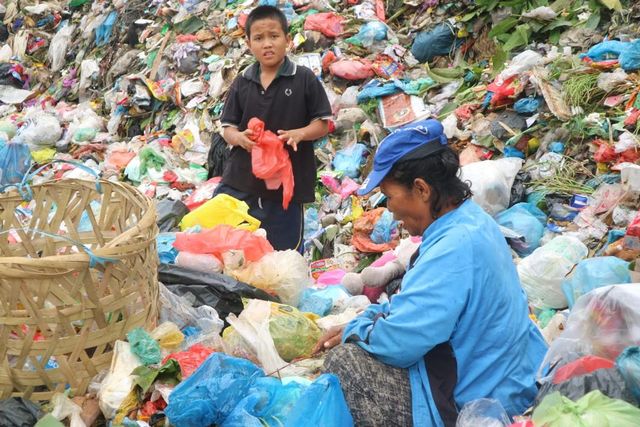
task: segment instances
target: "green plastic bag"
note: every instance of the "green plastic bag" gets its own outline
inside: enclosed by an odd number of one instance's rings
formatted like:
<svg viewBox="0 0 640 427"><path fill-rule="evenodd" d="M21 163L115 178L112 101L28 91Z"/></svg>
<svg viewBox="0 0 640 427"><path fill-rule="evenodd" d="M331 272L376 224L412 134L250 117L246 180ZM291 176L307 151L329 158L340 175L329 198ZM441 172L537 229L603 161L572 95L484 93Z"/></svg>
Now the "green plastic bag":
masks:
<svg viewBox="0 0 640 427"><path fill-rule="evenodd" d="M610 398L604 395L599 391L593 391L575 402L563 396L558 392L546 396L542 402L534 411L532 420L535 426L556 427L638 427L640 418L640 409L624 401Z"/></svg>
<svg viewBox="0 0 640 427"><path fill-rule="evenodd" d="M161 361L160 347L157 341L151 338L151 336L140 327L139 327L127 333L127 338L131 346L131 350L144 365L148 365L159 364Z"/></svg>

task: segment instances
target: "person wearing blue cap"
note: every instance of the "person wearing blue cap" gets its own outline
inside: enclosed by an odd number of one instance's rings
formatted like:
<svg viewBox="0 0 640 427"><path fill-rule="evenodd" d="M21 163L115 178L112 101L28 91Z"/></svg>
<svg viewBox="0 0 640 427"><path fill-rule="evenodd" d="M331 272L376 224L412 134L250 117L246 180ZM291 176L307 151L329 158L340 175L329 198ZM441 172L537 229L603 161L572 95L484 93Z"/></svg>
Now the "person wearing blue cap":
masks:
<svg viewBox="0 0 640 427"><path fill-rule="evenodd" d="M387 207L411 235L422 235L422 244L414 255L398 292L387 302L373 305L346 326L335 328L322 338L316 347L315 352L334 347L325 360L324 370L338 376L356 426L397 426L454 427L460 410L464 404L480 398L498 399L510 416L524 413L533 402L537 392L535 376L548 348L540 332L529 316L527 300L508 246L496 222L472 200L470 186L459 178L459 157L447 144L442 125L437 120L425 120L404 127L391 134L381 143L375 156L373 169L358 192L363 196L379 186L387 198Z"/></svg>

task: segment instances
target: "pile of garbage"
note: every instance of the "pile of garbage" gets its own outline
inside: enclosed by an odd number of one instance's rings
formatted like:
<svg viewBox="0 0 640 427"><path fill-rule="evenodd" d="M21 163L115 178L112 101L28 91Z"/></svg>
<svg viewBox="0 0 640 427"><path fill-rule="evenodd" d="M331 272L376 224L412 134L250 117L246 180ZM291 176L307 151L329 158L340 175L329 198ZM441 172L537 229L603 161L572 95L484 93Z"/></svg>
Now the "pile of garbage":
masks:
<svg viewBox="0 0 640 427"><path fill-rule="evenodd" d="M30 177L35 182L61 178L95 178L77 165L84 165L106 179L128 181L157 202L161 234L158 238L162 311L157 328L137 330L117 345L111 369L95 378L88 398L59 395L46 407L15 399L0 402L0 414L21 414L12 425L55 425L68 417L72 426L92 425L98 415L114 421L112 425L183 425L348 425L350 418L334 376L318 376L323 357L312 357L312 348L324 331L348 321L395 292L420 239L408 236L390 214L380 191L362 199L355 196L381 140L397 127L432 116L441 121L452 146L460 153L463 178L471 182L474 200L499 223L512 251L534 318L551 348L540 372L541 387L535 410L521 419L521 426L595 426L606 415L611 425L632 425L640 399L640 365L637 305L640 292L632 282L640 282L640 128L640 31L635 23L640 16L640 4L629 0L557 1L464 0L455 2L358 0L345 2L316 1L94 0L9 0L0 4L0 188L7 189ZM243 26L251 9L260 4L277 5L287 17L292 38L290 58L314 70L329 97L334 115L330 135L314 143L318 165L316 203L305 207L305 253L274 251L244 203L224 195L212 198L229 153L219 122L225 96L234 78L252 63ZM512 424L495 402L477 401L462 409L459 425L480 425L490 413L496 427ZM62 159L31 177L28 170Z"/></svg>

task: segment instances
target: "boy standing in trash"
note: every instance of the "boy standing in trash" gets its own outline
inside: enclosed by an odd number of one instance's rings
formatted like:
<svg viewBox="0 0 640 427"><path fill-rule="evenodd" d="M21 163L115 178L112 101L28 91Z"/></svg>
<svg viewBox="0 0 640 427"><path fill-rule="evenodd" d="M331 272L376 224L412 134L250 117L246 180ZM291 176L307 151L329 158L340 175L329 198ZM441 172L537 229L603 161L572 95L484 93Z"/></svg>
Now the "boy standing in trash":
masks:
<svg viewBox="0 0 640 427"><path fill-rule="evenodd" d="M233 147L216 194L225 193L245 202L250 206L249 214L260 220L270 242L276 250L302 250L304 213L303 204L314 202L317 170L312 141L325 136L329 130L328 119L331 115L331 107L321 83L310 69L297 65L286 56L286 51L291 39L284 14L274 6L259 6L250 13L246 23L247 44L257 61L235 79L227 96L221 119L224 129L223 138ZM250 137L254 132L246 128L249 120L256 117L265 122L265 129L276 133L285 145L291 159L295 184L293 197L287 211L282 207L283 194L282 189L268 190L264 181L255 177L252 171L251 150L255 143Z"/></svg>

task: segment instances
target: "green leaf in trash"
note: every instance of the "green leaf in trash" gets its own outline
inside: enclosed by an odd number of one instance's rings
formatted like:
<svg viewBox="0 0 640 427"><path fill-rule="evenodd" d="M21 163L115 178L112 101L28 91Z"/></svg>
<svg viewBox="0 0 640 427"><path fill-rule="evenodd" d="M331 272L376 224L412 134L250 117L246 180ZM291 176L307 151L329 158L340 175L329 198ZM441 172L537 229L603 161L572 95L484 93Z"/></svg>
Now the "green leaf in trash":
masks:
<svg viewBox="0 0 640 427"><path fill-rule="evenodd" d="M150 387L157 381L170 385L178 385L182 379L181 376L181 369L179 364L175 359L170 359L158 369L151 369L145 366L138 366L132 373L132 375L137 375L133 382L134 384L139 386L142 390L143 394L147 393Z"/></svg>
<svg viewBox="0 0 640 427"><path fill-rule="evenodd" d="M563 30L562 28L557 28L553 30L552 30L549 36L549 40L551 44L558 44Z"/></svg>
<svg viewBox="0 0 640 427"><path fill-rule="evenodd" d="M492 59L493 67L493 78L504 69L507 58L507 53L501 44L497 44L495 53Z"/></svg>
<svg viewBox="0 0 640 427"><path fill-rule="evenodd" d="M575 25L571 22L563 19L557 19L543 27L540 31L545 32L550 31L556 28L570 26L571 26Z"/></svg>
<svg viewBox="0 0 640 427"><path fill-rule="evenodd" d="M603 5L612 10L618 11L622 11L623 9L622 5L620 1L621 0L599 0Z"/></svg>
<svg viewBox="0 0 640 427"><path fill-rule="evenodd" d="M195 16L191 16L191 17L174 25L174 29L178 32L184 34L193 34L205 27L205 23L199 18Z"/></svg>
<svg viewBox="0 0 640 427"><path fill-rule="evenodd" d="M445 118L456 110L458 106L455 102L450 102L446 104L445 104L438 114L438 120L441 120Z"/></svg>
<svg viewBox="0 0 640 427"><path fill-rule="evenodd" d="M478 11L474 11L469 13L468 13L461 18L461 21L464 22L470 21L472 19L477 15Z"/></svg>
<svg viewBox="0 0 640 427"><path fill-rule="evenodd" d="M586 29L595 30L600 22L601 18L601 15L596 13L592 13L587 20L584 25L585 30Z"/></svg>
<svg viewBox="0 0 640 427"><path fill-rule="evenodd" d="M513 17L509 17L504 19L497 25L492 28L488 34L488 38L492 38L507 32L516 26L519 20Z"/></svg>
<svg viewBox="0 0 640 427"><path fill-rule="evenodd" d="M75 7L80 6L93 0L71 0L69 4L70 7Z"/></svg>
<svg viewBox="0 0 640 427"><path fill-rule="evenodd" d="M529 37L531 33L531 27L527 24L519 25L508 40L503 47L505 51L510 51L518 47L527 45L529 41Z"/></svg>

